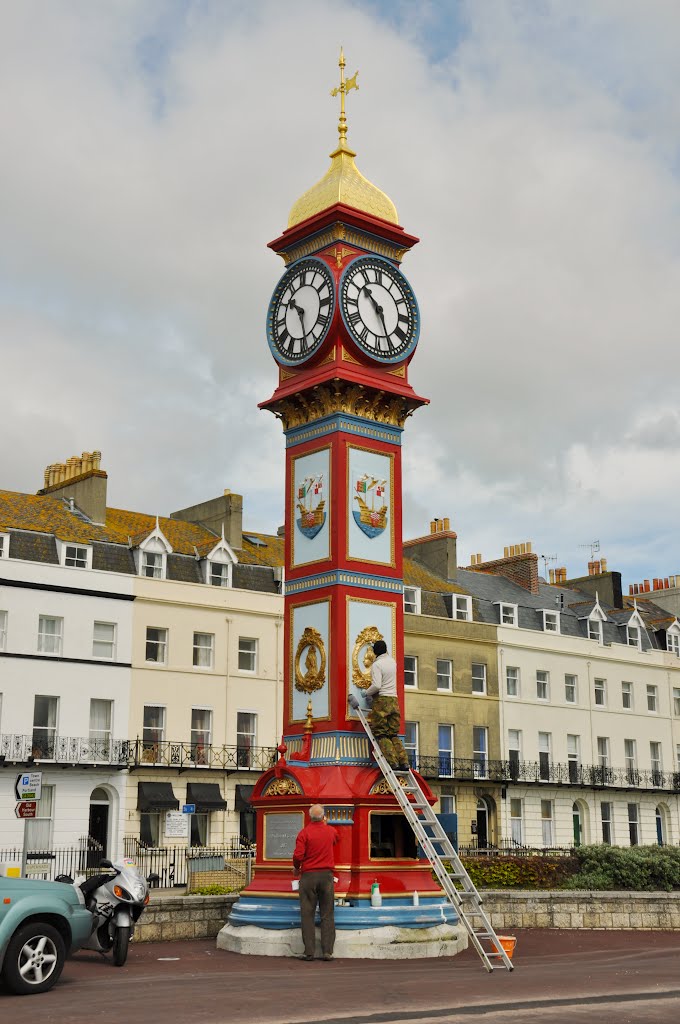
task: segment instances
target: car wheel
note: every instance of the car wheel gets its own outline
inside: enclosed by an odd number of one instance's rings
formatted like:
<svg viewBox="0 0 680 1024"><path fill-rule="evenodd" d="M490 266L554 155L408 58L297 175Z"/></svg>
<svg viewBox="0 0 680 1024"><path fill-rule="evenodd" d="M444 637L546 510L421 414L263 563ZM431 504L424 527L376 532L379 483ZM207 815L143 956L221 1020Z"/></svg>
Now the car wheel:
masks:
<svg viewBox="0 0 680 1024"><path fill-rule="evenodd" d="M27 924L17 930L8 944L2 975L4 981L8 989L17 994L29 994L47 991L55 984L62 972L66 956L65 941L55 927L38 921Z"/></svg>

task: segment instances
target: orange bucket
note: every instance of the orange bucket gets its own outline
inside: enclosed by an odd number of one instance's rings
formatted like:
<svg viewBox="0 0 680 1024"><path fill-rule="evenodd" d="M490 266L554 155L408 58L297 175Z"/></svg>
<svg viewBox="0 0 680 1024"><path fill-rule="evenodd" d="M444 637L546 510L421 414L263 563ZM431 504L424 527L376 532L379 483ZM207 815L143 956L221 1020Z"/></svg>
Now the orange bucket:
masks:
<svg viewBox="0 0 680 1024"><path fill-rule="evenodd" d="M512 959L516 944L516 936L497 936L497 937L501 947L508 957L510 959ZM499 952L498 948L495 943L492 943L494 952Z"/></svg>

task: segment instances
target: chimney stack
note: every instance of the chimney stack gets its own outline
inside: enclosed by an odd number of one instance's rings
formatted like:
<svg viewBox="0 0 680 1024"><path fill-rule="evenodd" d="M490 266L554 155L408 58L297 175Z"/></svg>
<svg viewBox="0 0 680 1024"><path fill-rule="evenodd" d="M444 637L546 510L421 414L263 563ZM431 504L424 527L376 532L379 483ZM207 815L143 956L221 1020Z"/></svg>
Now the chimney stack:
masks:
<svg viewBox="0 0 680 1024"><path fill-rule="evenodd" d="M44 486L37 493L43 495L66 498L94 523L105 524L106 516L107 475L101 468L101 452L96 450L92 452L83 452L80 456L69 457L66 462L48 465L44 472Z"/></svg>
<svg viewBox="0 0 680 1024"><path fill-rule="evenodd" d="M241 495L232 493L229 489L225 489L222 496L171 513L170 518L194 523L208 529L219 537L223 528L226 541L233 549L242 549L243 545L242 520L242 511L243 499Z"/></svg>
<svg viewBox="0 0 680 1024"><path fill-rule="evenodd" d="M457 535L451 528L450 519L446 517L441 519L431 519L430 524L430 531L428 535L410 540L404 541L403 548L406 555L446 580L455 579L457 571Z"/></svg>

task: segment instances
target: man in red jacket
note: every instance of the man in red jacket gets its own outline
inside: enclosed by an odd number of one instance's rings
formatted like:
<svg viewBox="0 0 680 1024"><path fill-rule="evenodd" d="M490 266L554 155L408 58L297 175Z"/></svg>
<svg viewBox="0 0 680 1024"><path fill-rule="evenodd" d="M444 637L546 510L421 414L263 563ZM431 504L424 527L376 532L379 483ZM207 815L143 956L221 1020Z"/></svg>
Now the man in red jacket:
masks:
<svg viewBox="0 0 680 1024"><path fill-rule="evenodd" d="M293 862L296 873L300 872L299 894L302 936L304 945L304 953L301 959L308 961L314 960L315 940L315 916L317 904L319 908L322 955L324 961L332 961L335 936L334 913L334 846L339 837L335 828L327 824L323 808L319 803L309 808L310 823L298 833L293 858Z"/></svg>

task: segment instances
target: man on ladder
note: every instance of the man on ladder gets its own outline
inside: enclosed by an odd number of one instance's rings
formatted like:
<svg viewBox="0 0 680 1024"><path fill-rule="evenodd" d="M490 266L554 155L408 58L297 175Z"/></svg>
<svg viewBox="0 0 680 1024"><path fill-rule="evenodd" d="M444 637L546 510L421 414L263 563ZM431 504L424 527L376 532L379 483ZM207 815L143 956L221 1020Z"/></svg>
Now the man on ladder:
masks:
<svg viewBox="0 0 680 1024"><path fill-rule="evenodd" d="M391 768L408 770L410 765L406 751L399 736L401 721L397 692L397 663L387 652L385 640L378 640L372 645L375 658L371 666L371 685L365 692L364 696L370 709L369 722L372 732Z"/></svg>

